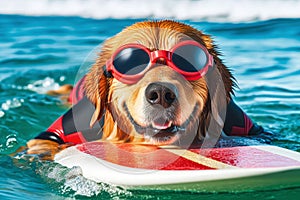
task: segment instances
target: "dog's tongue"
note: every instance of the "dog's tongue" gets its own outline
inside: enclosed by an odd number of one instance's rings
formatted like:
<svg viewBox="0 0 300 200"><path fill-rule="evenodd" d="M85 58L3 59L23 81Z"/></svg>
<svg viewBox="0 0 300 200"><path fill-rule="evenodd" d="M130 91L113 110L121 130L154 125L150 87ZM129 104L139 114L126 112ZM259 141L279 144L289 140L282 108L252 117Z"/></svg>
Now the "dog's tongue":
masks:
<svg viewBox="0 0 300 200"><path fill-rule="evenodd" d="M167 121L162 123L161 122L157 122L153 121L152 124L152 126L153 128L161 130L166 129L170 127L171 127L172 123L171 121Z"/></svg>

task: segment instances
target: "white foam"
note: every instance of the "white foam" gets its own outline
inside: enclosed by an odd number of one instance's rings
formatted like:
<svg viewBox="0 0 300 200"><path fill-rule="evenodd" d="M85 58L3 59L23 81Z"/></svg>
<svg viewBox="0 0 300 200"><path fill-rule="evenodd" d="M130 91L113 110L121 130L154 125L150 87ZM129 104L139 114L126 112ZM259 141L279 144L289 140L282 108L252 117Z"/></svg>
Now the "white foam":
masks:
<svg viewBox="0 0 300 200"><path fill-rule="evenodd" d="M43 94L50 90L55 90L59 88L61 86L57 83L56 83L54 79L49 77L47 77L44 79L35 81L35 82L29 84L22 89L25 89L30 90L38 93Z"/></svg>
<svg viewBox="0 0 300 200"><path fill-rule="evenodd" d="M20 99L14 98L11 100L6 100L6 102L2 103L1 107L2 109L2 110L6 111L12 108L17 108L21 106L22 106L22 104L24 101L24 99ZM1 110L0 112L0 118L1 116Z"/></svg>
<svg viewBox="0 0 300 200"><path fill-rule="evenodd" d="M90 0L16 0L4 0L0 2L0 14L14 14L38 16L47 16L51 15L60 16L78 16L97 19L116 18L169 18L182 20L185 19L215 21L229 21L234 22L243 21L264 20L278 18L300 18L300 0L225 0L176 0Z"/></svg>
<svg viewBox="0 0 300 200"><path fill-rule="evenodd" d="M5 114L6 113L2 110L0 110L0 118L2 118Z"/></svg>

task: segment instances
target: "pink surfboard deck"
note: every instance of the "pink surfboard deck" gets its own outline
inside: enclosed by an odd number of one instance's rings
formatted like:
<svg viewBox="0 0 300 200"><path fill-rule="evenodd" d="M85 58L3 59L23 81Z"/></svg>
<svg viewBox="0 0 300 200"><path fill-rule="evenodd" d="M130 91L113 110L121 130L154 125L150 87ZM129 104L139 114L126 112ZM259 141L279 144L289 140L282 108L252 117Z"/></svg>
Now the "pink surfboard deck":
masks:
<svg viewBox="0 0 300 200"><path fill-rule="evenodd" d="M235 191L269 189L288 187L300 187L300 153L274 146L260 145L262 146L244 146L225 148L195 149L181 149L175 146L168 146L162 147L142 145L122 144L115 144L103 142L90 142L65 149L55 156L55 162L59 163L67 167L79 166L82 170L83 176L97 182L103 182L121 186L133 189L151 189L201 191Z"/></svg>

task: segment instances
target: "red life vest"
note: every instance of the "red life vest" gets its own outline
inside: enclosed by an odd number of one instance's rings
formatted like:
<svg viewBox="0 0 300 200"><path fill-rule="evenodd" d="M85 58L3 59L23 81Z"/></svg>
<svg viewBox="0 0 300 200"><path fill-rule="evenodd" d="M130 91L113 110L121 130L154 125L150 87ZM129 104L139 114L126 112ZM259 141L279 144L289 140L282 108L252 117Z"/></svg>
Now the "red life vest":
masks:
<svg viewBox="0 0 300 200"><path fill-rule="evenodd" d="M45 131L39 134L35 139L44 139L51 140L57 142L61 144L66 143L70 143L77 144L95 140L101 139L102 135L102 129L104 121L104 117L91 128L89 124L90 124L90 120L95 110L94 106L85 95L84 87L83 87L85 79L86 78L82 78L76 85L73 89L70 95L69 100L73 105L66 113L61 116ZM231 100L228 105L227 108L226 118L223 129L224 133L229 136L240 136L257 135L264 132L263 128L253 123L251 119L244 113L242 109L235 104L233 100Z"/></svg>

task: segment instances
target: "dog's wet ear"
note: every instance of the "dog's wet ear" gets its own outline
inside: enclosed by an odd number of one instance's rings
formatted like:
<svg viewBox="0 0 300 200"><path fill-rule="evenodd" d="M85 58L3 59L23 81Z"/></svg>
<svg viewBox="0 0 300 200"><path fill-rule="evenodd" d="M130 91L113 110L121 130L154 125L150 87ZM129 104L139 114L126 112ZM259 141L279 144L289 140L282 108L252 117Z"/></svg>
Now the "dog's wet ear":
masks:
<svg viewBox="0 0 300 200"><path fill-rule="evenodd" d="M205 77L209 93L208 104L206 107L207 115L202 120L206 122L205 125L205 139L202 145L204 147L211 147L216 144L222 134L222 130L224 125L227 107L228 99L230 98L226 89L226 81L225 83L221 73L216 66L212 71L208 72Z"/></svg>
<svg viewBox="0 0 300 200"><path fill-rule="evenodd" d="M90 123L90 127L92 128L97 121L98 121L101 116L101 109L102 111L101 106L101 102L100 98L98 98L94 101L96 101L95 104L95 110L92 116Z"/></svg>
<svg viewBox="0 0 300 200"><path fill-rule="evenodd" d="M90 127L93 127L96 122L101 118L104 112L105 108L105 104L107 96L108 90L109 90L107 77L105 76L104 71L104 67L98 67L97 62L91 69L89 73L87 74L85 82L85 90L87 98L92 102L95 107L95 110L91 118L90 125Z"/></svg>

